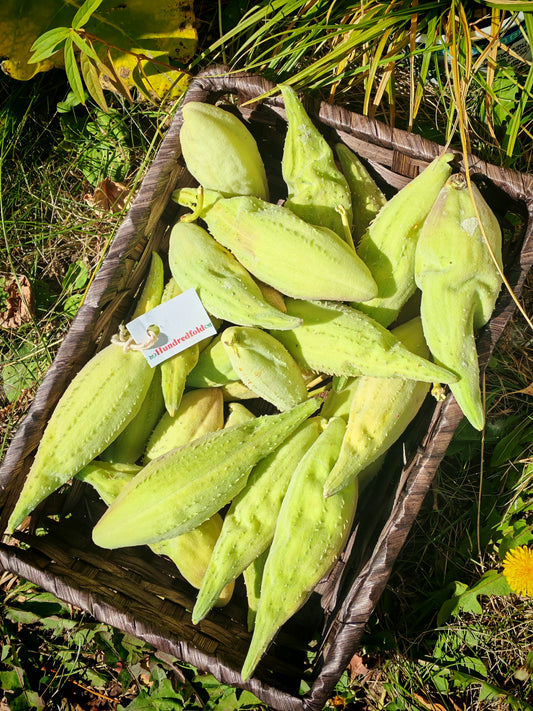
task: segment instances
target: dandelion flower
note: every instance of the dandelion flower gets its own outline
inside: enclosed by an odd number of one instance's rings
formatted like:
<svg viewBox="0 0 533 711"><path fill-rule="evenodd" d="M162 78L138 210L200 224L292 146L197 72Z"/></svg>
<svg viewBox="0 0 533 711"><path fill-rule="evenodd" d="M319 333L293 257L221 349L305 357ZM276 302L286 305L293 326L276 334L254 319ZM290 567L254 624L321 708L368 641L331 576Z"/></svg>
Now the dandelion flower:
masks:
<svg viewBox="0 0 533 711"><path fill-rule="evenodd" d="M514 548L507 553L503 562L503 573L513 591L521 595L526 595L533 596L533 550L526 545Z"/></svg>

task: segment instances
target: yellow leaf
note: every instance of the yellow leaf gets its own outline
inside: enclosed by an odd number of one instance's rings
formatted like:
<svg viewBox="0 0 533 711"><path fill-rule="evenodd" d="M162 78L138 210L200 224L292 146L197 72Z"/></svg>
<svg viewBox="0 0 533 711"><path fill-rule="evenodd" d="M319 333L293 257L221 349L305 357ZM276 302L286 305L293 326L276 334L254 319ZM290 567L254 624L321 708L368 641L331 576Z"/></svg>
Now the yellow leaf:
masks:
<svg viewBox="0 0 533 711"><path fill-rule="evenodd" d="M193 56L197 46L197 35L192 0L133 0L119 4L112 0L104 0L83 28L84 37L90 40L102 61L108 65L110 56L121 83L132 90L137 88L141 95L146 94L156 100L168 96L178 96L187 85L187 75L171 65L176 62L185 65ZM83 0L3 0L0 4L0 56L7 58L2 63L3 70L15 79L28 80L38 72L64 66L63 53L61 49L49 58L36 64L28 64L33 42L45 32L55 27L69 26ZM102 72L99 79L105 89L116 90L116 83Z"/></svg>

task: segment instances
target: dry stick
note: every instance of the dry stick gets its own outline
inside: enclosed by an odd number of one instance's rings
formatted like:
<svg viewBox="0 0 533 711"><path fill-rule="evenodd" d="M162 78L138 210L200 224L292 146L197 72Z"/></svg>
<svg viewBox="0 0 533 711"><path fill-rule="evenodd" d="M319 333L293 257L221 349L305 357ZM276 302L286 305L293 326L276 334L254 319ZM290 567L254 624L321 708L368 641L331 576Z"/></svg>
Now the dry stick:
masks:
<svg viewBox="0 0 533 711"><path fill-rule="evenodd" d="M116 703L118 699L110 697L95 690L69 677L68 681L74 685L95 696L106 701L112 702ZM50 672L54 674L56 678L60 671L55 669L50 669Z"/></svg>

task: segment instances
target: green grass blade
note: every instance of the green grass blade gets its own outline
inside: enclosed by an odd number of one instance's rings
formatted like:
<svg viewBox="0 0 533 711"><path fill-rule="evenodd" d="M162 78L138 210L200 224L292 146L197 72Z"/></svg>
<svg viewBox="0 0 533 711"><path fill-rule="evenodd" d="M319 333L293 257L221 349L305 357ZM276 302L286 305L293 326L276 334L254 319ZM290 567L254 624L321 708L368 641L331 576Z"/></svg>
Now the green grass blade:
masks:
<svg viewBox="0 0 533 711"><path fill-rule="evenodd" d="M506 146L506 154L508 157L513 156L517 139L522 126L522 122L527 104L532 99L533 82L533 64L530 64L528 74L524 85L519 97L516 109L512 117L506 137L507 141ZM524 15L525 25L530 47L533 47L533 15L527 13Z"/></svg>
<svg viewBox="0 0 533 711"><path fill-rule="evenodd" d="M73 40L70 36L65 43L64 54L66 75L74 94L80 103L85 104L85 96L80 72L77 63L73 46Z"/></svg>

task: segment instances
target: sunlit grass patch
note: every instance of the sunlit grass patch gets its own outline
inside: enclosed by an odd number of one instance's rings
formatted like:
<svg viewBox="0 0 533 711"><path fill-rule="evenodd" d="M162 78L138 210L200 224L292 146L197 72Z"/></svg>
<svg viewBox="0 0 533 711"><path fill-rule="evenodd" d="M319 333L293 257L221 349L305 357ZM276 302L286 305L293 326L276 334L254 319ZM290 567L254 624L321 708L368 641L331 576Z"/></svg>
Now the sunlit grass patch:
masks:
<svg viewBox="0 0 533 711"><path fill-rule="evenodd" d="M148 108L140 105L126 106L117 98L108 116L95 106L82 107L65 103L68 87L63 73L58 71L38 76L29 82L15 82L7 77L0 78L0 312L5 316L0 333L0 358L2 365L0 392L3 417L0 434L0 457L4 453L17 423L25 412L31 396L49 366L83 299L84 294L101 262L163 134L162 127L168 120L175 107ZM21 291L21 283L27 284L27 292ZM9 296L23 297L9 301ZM26 304L24 294L31 304Z"/></svg>

